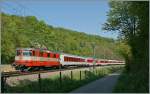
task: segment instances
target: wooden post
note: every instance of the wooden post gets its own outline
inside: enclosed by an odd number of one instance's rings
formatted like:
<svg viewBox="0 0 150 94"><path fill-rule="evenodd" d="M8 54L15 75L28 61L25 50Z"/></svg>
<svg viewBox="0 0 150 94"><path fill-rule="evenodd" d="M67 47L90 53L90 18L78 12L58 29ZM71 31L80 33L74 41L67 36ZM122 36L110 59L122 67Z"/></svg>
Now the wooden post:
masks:
<svg viewBox="0 0 150 94"><path fill-rule="evenodd" d="M80 82L81 80L81 69L80 71Z"/></svg>
<svg viewBox="0 0 150 94"><path fill-rule="evenodd" d="M102 72L102 77L104 74L103 69L101 70Z"/></svg>
<svg viewBox="0 0 150 94"><path fill-rule="evenodd" d="M98 76L100 76L100 70L98 70Z"/></svg>
<svg viewBox="0 0 150 94"><path fill-rule="evenodd" d="M39 90L41 93L41 77L40 73L38 73L38 78L39 86Z"/></svg>
<svg viewBox="0 0 150 94"><path fill-rule="evenodd" d="M96 77L97 75L97 68L96 70Z"/></svg>
<svg viewBox="0 0 150 94"><path fill-rule="evenodd" d="M60 70L60 87L61 89L62 81L62 75Z"/></svg>
<svg viewBox="0 0 150 94"><path fill-rule="evenodd" d="M1 79L1 93L4 93L5 91L5 78L2 72Z"/></svg>
<svg viewBox="0 0 150 94"><path fill-rule="evenodd" d="M86 77L86 69L85 71L85 79Z"/></svg>
<svg viewBox="0 0 150 94"><path fill-rule="evenodd" d="M73 80L73 72L71 70L71 80Z"/></svg>

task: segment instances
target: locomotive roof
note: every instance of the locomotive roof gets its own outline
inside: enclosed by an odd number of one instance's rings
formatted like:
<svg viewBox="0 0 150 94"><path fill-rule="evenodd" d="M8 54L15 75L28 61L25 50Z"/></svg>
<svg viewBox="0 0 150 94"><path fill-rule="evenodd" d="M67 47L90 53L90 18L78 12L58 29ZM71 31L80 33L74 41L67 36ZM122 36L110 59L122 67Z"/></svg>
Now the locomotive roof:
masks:
<svg viewBox="0 0 150 94"><path fill-rule="evenodd" d="M38 48L18 48L15 50L38 50L46 52L57 53L57 52L50 51L46 49Z"/></svg>

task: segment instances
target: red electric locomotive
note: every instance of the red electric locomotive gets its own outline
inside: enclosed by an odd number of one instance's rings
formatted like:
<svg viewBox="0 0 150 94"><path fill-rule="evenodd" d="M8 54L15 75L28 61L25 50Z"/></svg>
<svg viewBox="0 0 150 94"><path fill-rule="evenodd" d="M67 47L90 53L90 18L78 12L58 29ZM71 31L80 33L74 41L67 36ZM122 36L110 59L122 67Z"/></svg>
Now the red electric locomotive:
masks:
<svg viewBox="0 0 150 94"><path fill-rule="evenodd" d="M45 67L58 67L60 65L59 58L59 53L55 53L47 50L42 49L26 48L18 48L16 51L17 53L15 57L15 66L20 69L22 70L27 69Z"/></svg>

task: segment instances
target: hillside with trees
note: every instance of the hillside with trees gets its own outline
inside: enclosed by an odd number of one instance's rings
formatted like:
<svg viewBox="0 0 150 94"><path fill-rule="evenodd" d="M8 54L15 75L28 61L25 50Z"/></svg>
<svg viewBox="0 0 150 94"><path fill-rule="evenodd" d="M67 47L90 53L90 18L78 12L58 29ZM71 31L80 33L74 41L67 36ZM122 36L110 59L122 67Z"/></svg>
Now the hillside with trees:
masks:
<svg viewBox="0 0 150 94"><path fill-rule="evenodd" d="M16 48L31 48L29 47L36 48L46 48L49 50L56 52L62 52L72 54L89 57L93 57L93 48L91 47L95 46L95 58L99 58L116 59L122 59L122 58L118 52L118 48L117 47L118 43L115 40L98 36L96 35L91 35L81 32L79 32L63 28L55 27L52 26L47 24L43 21L38 20L36 17L32 16L27 16L23 17L21 16L13 15L2 13L1 16L2 23L1 24L2 27L1 32L1 50L2 64L10 64L15 61L14 60L15 53Z"/></svg>

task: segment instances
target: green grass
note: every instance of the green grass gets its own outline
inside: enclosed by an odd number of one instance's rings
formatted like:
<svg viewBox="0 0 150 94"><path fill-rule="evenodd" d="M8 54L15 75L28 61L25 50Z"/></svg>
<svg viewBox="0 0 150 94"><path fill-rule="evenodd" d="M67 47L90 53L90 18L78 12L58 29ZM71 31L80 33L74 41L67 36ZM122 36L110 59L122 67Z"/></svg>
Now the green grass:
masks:
<svg viewBox="0 0 150 94"><path fill-rule="evenodd" d="M82 71L81 77L81 81L80 78L80 71L73 71L73 77L71 80L71 76L67 74L67 75L62 73L62 81L60 85L60 79L58 74L57 76L50 78L45 78L41 79L41 90L39 89L39 85L38 81L33 81L25 80L21 81L19 85L12 87L8 85L7 86L7 91L5 92L10 93L36 93L40 92L45 93L60 93L60 92L62 93L69 92L77 88L90 82L100 78L107 75L108 74L109 74L116 71L121 70L123 66L114 66L116 67L110 66L111 67L101 68L97 68L93 71L94 70L88 71L87 71L85 75L85 71Z"/></svg>
<svg viewBox="0 0 150 94"><path fill-rule="evenodd" d="M149 83L148 80L149 82L148 78L150 78L146 76L148 75L142 72L131 73L131 72L129 73L125 71L124 71L119 78L118 83L116 85L114 90L112 91L115 93L148 93L149 91L149 85L148 85Z"/></svg>

